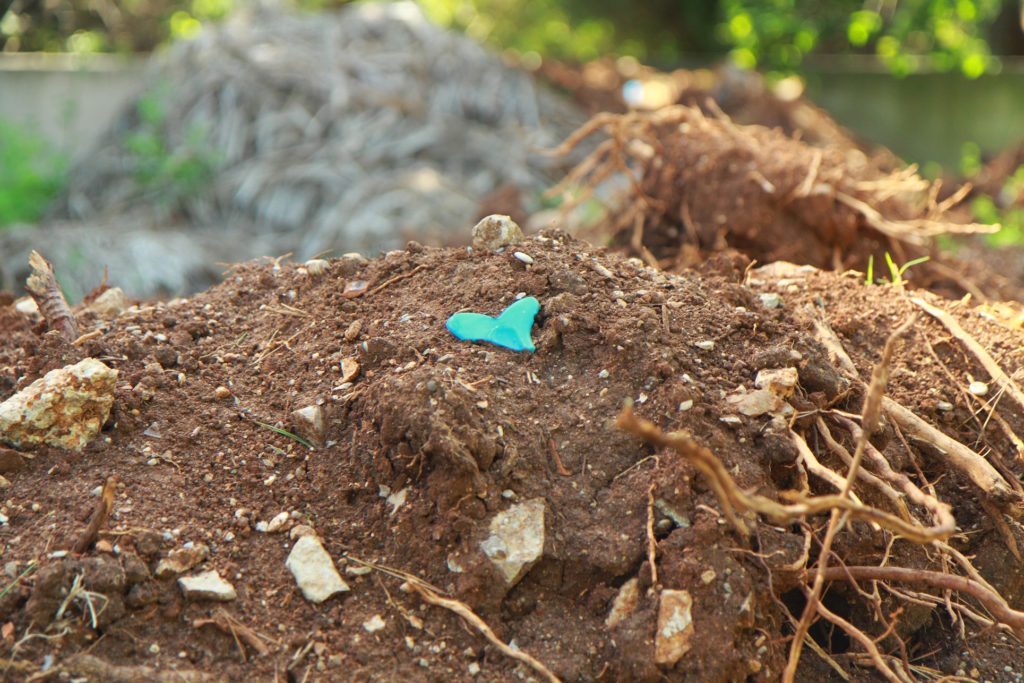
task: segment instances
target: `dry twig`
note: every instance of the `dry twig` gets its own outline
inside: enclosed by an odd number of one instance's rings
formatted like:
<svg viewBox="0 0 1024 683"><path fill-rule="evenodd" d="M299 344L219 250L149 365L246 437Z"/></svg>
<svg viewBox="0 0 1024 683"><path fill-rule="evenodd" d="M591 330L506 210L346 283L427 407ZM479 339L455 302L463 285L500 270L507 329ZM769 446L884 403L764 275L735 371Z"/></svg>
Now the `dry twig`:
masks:
<svg viewBox="0 0 1024 683"><path fill-rule="evenodd" d="M518 649L514 649L496 637L492 629L463 602L456 600L442 597L429 588L421 581L407 581L401 585L401 590L415 593L428 603L448 609L458 615L479 632L493 645L500 651L507 656L527 664L551 683L560 683L560 679L540 661L528 654Z"/></svg>
<svg viewBox="0 0 1024 683"><path fill-rule="evenodd" d="M117 475L111 475L107 479L94 506L88 525L74 545L73 550L76 554L81 554L87 551L95 541L101 528L106 521L112 510L116 486L119 481Z"/></svg>
<svg viewBox="0 0 1024 683"><path fill-rule="evenodd" d="M73 315L55 276L53 266L37 252L33 250L29 259L29 263L33 271L26 283L26 289L35 301L50 330L58 330L64 339L69 342L73 342L79 336Z"/></svg>

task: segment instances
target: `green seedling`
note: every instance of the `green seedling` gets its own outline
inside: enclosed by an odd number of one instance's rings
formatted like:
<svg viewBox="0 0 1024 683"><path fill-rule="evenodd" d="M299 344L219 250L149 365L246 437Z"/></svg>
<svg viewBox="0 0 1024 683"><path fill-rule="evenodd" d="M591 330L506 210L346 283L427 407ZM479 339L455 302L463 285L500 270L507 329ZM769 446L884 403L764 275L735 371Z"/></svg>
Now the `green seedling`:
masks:
<svg viewBox="0 0 1024 683"><path fill-rule="evenodd" d="M910 260L901 266L897 266L888 252L885 252L886 263L889 269L891 279L888 283L902 289L904 282L903 274L910 268L914 266L928 261L931 257L925 256ZM869 286L873 284L886 284L885 280L881 278L875 280L873 272L873 255L870 255L865 280L865 285Z"/></svg>
<svg viewBox="0 0 1024 683"><path fill-rule="evenodd" d="M257 420L253 420L254 423L260 426L292 439L301 444L307 447L311 450L315 450L314 446L310 443L297 435L286 430Z"/></svg>

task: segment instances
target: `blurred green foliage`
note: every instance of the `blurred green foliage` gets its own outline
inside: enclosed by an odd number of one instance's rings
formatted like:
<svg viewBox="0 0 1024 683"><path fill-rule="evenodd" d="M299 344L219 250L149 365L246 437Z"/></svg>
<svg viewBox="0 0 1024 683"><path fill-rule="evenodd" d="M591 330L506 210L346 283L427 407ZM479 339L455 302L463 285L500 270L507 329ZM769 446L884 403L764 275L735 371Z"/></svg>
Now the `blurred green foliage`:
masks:
<svg viewBox="0 0 1024 683"><path fill-rule="evenodd" d="M168 114L168 101L174 94L169 82L162 82L138 99L137 109L140 125L136 131L126 136L123 142L133 165L133 176L139 191L160 207L170 208L199 195L208 187L221 162L220 156L208 142L206 131L195 125L185 133L184 145L172 145L166 139L164 130Z"/></svg>
<svg viewBox="0 0 1024 683"><path fill-rule="evenodd" d="M62 187L67 165L66 156L50 146L42 136L12 122L0 119L0 228L18 222L33 222L39 219L49 202L55 197Z"/></svg>
<svg viewBox="0 0 1024 683"><path fill-rule="evenodd" d="M1016 0L709 0L701 3L664 0L624 3L619 0L419 0L427 15L442 25L463 30L479 40L525 53L584 60L611 53L631 55L654 65L669 66L694 56L714 57L728 55L740 66L786 72L797 70L809 56L821 54L874 54L898 76L927 68L942 71L956 71L973 78L999 66L989 46L997 24L1004 33L1006 25L1016 32L1018 49L1023 45ZM7 51L148 52L167 39L194 37L204 22L218 20L245 3L241 0L62 0L57 8L44 0L14 0L0 18L0 48ZM290 0L291 4L307 10L324 10L345 4L345 0Z"/></svg>

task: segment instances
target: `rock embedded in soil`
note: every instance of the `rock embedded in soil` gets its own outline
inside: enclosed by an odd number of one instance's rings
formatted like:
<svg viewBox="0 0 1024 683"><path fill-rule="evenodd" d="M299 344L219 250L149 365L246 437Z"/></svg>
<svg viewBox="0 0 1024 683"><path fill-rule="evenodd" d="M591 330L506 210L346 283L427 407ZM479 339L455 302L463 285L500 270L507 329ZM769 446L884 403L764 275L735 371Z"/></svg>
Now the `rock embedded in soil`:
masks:
<svg viewBox="0 0 1024 683"><path fill-rule="evenodd" d="M43 444L80 452L97 435L109 416L114 397L114 388L118 372L94 358L86 358L76 364L53 370L0 404L0 440L20 448L34 447Z"/></svg>
<svg viewBox="0 0 1024 683"><path fill-rule="evenodd" d="M625 582L620 588L618 593L613 601L612 606L605 621L605 626L610 629L613 628L629 616L635 609L638 603L640 594L639 587L639 578L633 577Z"/></svg>
<svg viewBox="0 0 1024 683"><path fill-rule="evenodd" d="M160 560L154 572L155 576L160 579L166 579L191 569L207 558L208 548L204 543L188 547L184 547L173 550L169 553L167 558Z"/></svg>
<svg viewBox="0 0 1024 683"><path fill-rule="evenodd" d="M689 651L694 630L691 612L693 601L689 591L666 589L661 592L655 640L655 662L660 665L671 667Z"/></svg>
<svg viewBox="0 0 1024 683"><path fill-rule="evenodd" d="M292 421L297 434L317 447L322 447L325 443L325 424L322 407L315 405L311 405L296 410L291 413Z"/></svg>
<svg viewBox="0 0 1024 683"><path fill-rule="evenodd" d="M496 514L490 524L490 534L479 546L503 576L508 587L515 586L542 556L544 543L544 527L545 501L539 497L511 507L507 510Z"/></svg>
<svg viewBox="0 0 1024 683"><path fill-rule="evenodd" d="M304 597L311 602L320 603L337 594L350 590L335 568L332 558L323 547L319 539L313 536L301 536L295 544L286 562L286 566L293 575Z"/></svg>
<svg viewBox="0 0 1024 683"><path fill-rule="evenodd" d="M237 596L233 585L221 578L217 570L210 570L191 577L182 577L178 579L178 583L186 599L195 600L209 600L226 602L235 600Z"/></svg>
<svg viewBox="0 0 1024 683"><path fill-rule="evenodd" d="M479 249L492 251L515 244L523 240L523 233L519 225L508 216L504 215L493 214L482 219L472 229L473 246Z"/></svg>

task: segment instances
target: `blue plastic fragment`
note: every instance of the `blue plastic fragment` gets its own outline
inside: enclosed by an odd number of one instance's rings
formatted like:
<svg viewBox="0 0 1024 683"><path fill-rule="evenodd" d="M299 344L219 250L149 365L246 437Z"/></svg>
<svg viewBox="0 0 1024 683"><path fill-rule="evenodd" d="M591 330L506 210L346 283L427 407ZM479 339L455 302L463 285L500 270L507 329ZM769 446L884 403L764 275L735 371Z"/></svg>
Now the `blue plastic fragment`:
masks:
<svg viewBox="0 0 1024 683"><path fill-rule="evenodd" d="M540 308L538 300L533 297L524 297L509 306L496 318L476 313L457 313L451 316L446 323L447 329L459 339L470 341L486 341L516 351L536 351L530 335L534 319Z"/></svg>

